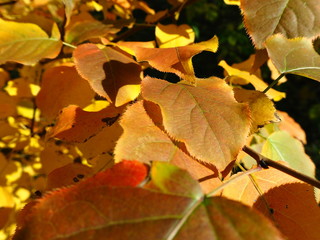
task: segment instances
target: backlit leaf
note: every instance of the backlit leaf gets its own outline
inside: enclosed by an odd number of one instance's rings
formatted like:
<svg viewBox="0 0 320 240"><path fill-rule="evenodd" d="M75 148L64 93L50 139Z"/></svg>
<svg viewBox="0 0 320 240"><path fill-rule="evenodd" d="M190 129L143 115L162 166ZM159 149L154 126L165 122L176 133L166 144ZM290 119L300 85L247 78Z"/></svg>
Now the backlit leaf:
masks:
<svg viewBox="0 0 320 240"><path fill-rule="evenodd" d="M299 140L304 144L306 144L307 140L306 139L306 134L305 132L298 123L285 112L281 111L277 111L277 112L281 119L281 121L278 126L279 126L280 130L282 130L287 131L290 135Z"/></svg>
<svg viewBox="0 0 320 240"><path fill-rule="evenodd" d="M252 38L254 43L257 48L264 48L263 44L268 37L274 34L281 33L288 38L303 37L314 37L320 34L320 6L318 0L281 0L263 1L241 0L240 6L243 12L245 25Z"/></svg>
<svg viewBox="0 0 320 240"><path fill-rule="evenodd" d="M221 79L215 78L196 80L196 87L183 84L174 84L158 79L147 77L143 80L142 87L142 94L144 98L159 105L163 116L163 124L166 130L171 137L186 144L186 147L190 154L199 160L216 166L219 171L223 170L234 160L245 143L249 130L250 120L248 106L237 102L234 98L232 89ZM234 126L237 126L235 130Z"/></svg>
<svg viewBox="0 0 320 240"><path fill-rule="evenodd" d="M262 149L261 154L271 159L278 161L284 161L288 163L290 167L309 176L314 177L315 173L315 165L309 157L304 151L304 148L301 142L294 138L290 136L288 132L282 131L278 131L271 134L267 139Z"/></svg>
<svg viewBox="0 0 320 240"><path fill-rule="evenodd" d="M288 73L295 74L307 77L315 80L320 81L320 57L318 53L313 49L312 39L302 38L288 39L281 35L277 34L267 39L266 43L266 47L270 58L278 70L282 73Z"/></svg>
<svg viewBox="0 0 320 240"><path fill-rule="evenodd" d="M214 198L204 198L197 181L193 180L187 172L169 164L156 162L151 170L151 181L143 187L133 187L140 183L146 176L146 167L141 163L134 161L125 161L102 173L83 181L76 185L50 193L31 206L25 211L13 240L39 239L44 240L56 238L65 239L103 239L107 236L115 240L126 239L148 239L152 240L165 239L180 240L184 239L207 240L221 239L230 240L246 239L279 240L283 239L277 229L265 218L260 214L236 202L218 197ZM127 204L130 198L130 205Z"/></svg>
<svg viewBox="0 0 320 240"><path fill-rule="evenodd" d="M223 191L223 196L231 199L236 200L253 207L262 212L268 217L273 220L283 234L291 240L305 239L316 240L320 234L320 230L317 226L320 220L320 210L315 200L313 192L313 187L275 169L270 168L253 174L253 177L258 185L263 195L261 196L248 177L241 178L229 184Z"/></svg>
<svg viewBox="0 0 320 240"><path fill-rule="evenodd" d="M215 173L187 155L173 143L167 135L158 127L155 124L145 110L142 101L140 101L129 107L121 119L120 123L124 130L124 132L117 142L115 150L115 160L119 162L123 159L132 160L137 160L142 162L149 163L152 161L157 161L170 162L188 171L194 179L199 179ZM206 192L212 190L216 183L214 180L210 180L200 184ZM153 108L151 113L155 114L155 109Z"/></svg>
<svg viewBox="0 0 320 240"><path fill-rule="evenodd" d="M60 38L60 34L58 28L56 24L53 25L51 36L48 36L48 34L38 26L36 24L26 23L22 23L7 21L0 19L0 64L4 63L8 61L13 61L24 64L29 65L35 64L40 60L44 58L55 58L60 51L62 44Z"/></svg>
<svg viewBox="0 0 320 240"><path fill-rule="evenodd" d="M241 103L247 102L249 105L251 116L252 121L251 126L251 133L255 132L261 127L269 123L274 122L278 122L281 120L277 117L276 113L276 110L272 101L263 93L258 91L252 90L248 90L239 88L235 88L234 91L236 100Z"/></svg>
<svg viewBox="0 0 320 240"><path fill-rule="evenodd" d="M73 54L77 69L81 76L87 80L94 91L105 98L110 102L114 102L116 106L120 106L135 99L140 94L140 84L141 80L140 76L141 72L141 67L130 57L118 51L111 47L105 47L101 49L97 46L93 44L83 44L76 48Z"/></svg>
<svg viewBox="0 0 320 240"><path fill-rule="evenodd" d="M84 142L86 141L107 126L111 126L118 118L119 114L117 109L111 106L98 112L87 112L75 105L70 105L63 109L58 117L57 123L54 127L48 134L47 138L59 138L66 141L73 142Z"/></svg>
<svg viewBox="0 0 320 240"><path fill-rule="evenodd" d="M216 52L218 48L218 38L215 36L210 40L186 46L173 48L137 48L136 52L136 56L138 61L146 61L154 68L160 71L165 72L169 72L177 74L180 77L190 82L194 82L194 72L191 60L193 56L203 51L207 51Z"/></svg>
<svg viewBox="0 0 320 240"><path fill-rule="evenodd" d="M223 60L219 62L219 66L223 67L228 73L229 74L227 75L240 77L247 80L248 81L254 86L256 90L262 91L267 88L268 85L261 79L257 77L258 76L252 74L251 75L249 71L243 71L236 68L234 68L230 66ZM265 94L275 101L279 101L286 96L286 94L273 89L269 89L269 91Z"/></svg>
<svg viewBox="0 0 320 240"><path fill-rule="evenodd" d="M41 89L36 98L37 107L40 109L43 116L52 121L58 114L61 109L69 105L74 104L80 107L84 107L90 104L95 94L90 87L86 80L81 77L76 71L75 67L63 66L56 67L50 68L44 72L42 79Z"/></svg>
<svg viewBox="0 0 320 240"><path fill-rule="evenodd" d="M192 28L185 24L179 26L177 25L171 24L167 25L157 24L155 31L156 39L159 47L162 48L170 48L184 46L194 43L195 38L195 34L192 29Z"/></svg>

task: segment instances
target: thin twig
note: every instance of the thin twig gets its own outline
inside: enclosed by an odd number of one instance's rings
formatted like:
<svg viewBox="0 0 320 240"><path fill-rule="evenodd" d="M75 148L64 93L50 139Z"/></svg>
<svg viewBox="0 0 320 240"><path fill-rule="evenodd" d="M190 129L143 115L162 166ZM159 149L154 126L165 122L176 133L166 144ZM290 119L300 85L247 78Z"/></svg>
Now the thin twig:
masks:
<svg viewBox="0 0 320 240"><path fill-rule="evenodd" d="M259 165L264 168L272 167L287 174L300 180L311 185L320 189L320 181L301 173L294 170L283 165L264 156L258 153L246 145L244 148L243 146L243 151L245 152L257 161L258 165Z"/></svg>

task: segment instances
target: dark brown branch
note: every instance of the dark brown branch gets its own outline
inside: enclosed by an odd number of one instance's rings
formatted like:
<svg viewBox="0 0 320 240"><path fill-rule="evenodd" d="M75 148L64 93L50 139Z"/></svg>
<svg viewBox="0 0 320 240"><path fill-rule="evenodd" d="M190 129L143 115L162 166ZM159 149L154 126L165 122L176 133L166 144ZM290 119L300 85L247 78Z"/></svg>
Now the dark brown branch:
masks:
<svg viewBox="0 0 320 240"><path fill-rule="evenodd" d="M11 0L13 1L1 2L0 1L0 6L11 5L16 3L18 1L16 0Z"/></svg>
<svg viewBox="0 0 320 240"><path fill-rule="evenodd" d="M289 175L309 184L320 189L320 181L317 180L306 175L296 171L266 157L258 153L246 145L244 148L243 146L243 151L245 152L257 161L258 165L264 168L272 167Z"/></svg>

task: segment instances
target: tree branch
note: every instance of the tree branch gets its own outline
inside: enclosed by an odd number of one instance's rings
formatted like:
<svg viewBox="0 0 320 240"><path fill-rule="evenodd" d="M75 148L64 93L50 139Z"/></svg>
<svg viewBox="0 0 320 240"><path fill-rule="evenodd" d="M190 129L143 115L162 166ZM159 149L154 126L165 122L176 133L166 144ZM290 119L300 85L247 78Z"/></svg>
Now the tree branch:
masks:
<svg viewBox="0 0 320 240"><path fill-rule="evenodd" d="M309 184L320 189L320 181L317 180L306 175L296 171L266 157L260 154L249 147L244 145L243 150L245 152L257 161L258 165L262 167L268 169L266 168L272 167L289 175Z"/></svg>

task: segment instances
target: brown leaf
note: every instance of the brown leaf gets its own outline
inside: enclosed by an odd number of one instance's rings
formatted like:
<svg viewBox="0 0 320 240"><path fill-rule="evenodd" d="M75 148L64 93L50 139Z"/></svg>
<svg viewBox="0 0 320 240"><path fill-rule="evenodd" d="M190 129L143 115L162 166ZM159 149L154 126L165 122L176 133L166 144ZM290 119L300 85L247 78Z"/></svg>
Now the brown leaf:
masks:
<svg viewBox="0 0 320 240"><path fill-rule="evenodd" d="M142 87L142 94L144 98L159 105L161 109L163 117L163 125L170 136L174 139L185 143L186 147L190 154L201 161L216 166L219 171L222 171L235 159L245 142L248 135L250 122L249 110L247 105L238 103L234 98L232 89L221 79L215 78L196 80L196 86L192 86L183 84L174 84L158 79L147 77L143 80Z"/></svg>
<svg viewBox="0 0 320 240"><path fill-rule="evenodd" d="M119 110L111 106L104 109L98 112L87 112L83 110L79 107L74 105L70 105L63 109L57 119L57 123L52 130L48 133L47 138L58 138L70 142L85 142L100 131L106 126L110 126L118 119L119 115Z"/></svg>
<svg viewBox="0 0 320 240"><path fill-rule="evenodd" d="M241 0L240 6L243 12L245 25L252 38L256 48L264 48L263 44L268 37L277 33L281 33L288 38L303 37L314 37L320 34L320 6L318 0L288 0L262 1Z"/></svg>
<svg viewBox="0 0 320 240"><path fill-rule="evenodd" d="M4 92L0 92L0 119L3 118L9 117L10 116L14 116L16 113L16 104L17 104L15 100L6 93Z"/></svg>
<svg viewBox="0 0 320 240"><path fill-rule="evenodd" d="M37 106L41 111L42 113L47 119L52 120L56 117L61 109L69 105L74 104L80 107L84 107L90 104L95 94L92 90L87 82L79 75L74 67L63 66L59 66L48 69L44 72L42 80L41 89L36 98L36 102Z"/></svg>
<svg viewBox="0 0 320 240"><path fill-rule="evenodd" d="M73 54L74 59L77 69L81 76L87 80L94 91L105 98L110 102L114 102L115 106L120 106L135 99L140 94L140 84L141 80L140 76L141 72L141 67L130 57L118 51L111 47L105 47L101 49L96 45L92 44L84 44L77 47Z"/></svg>

